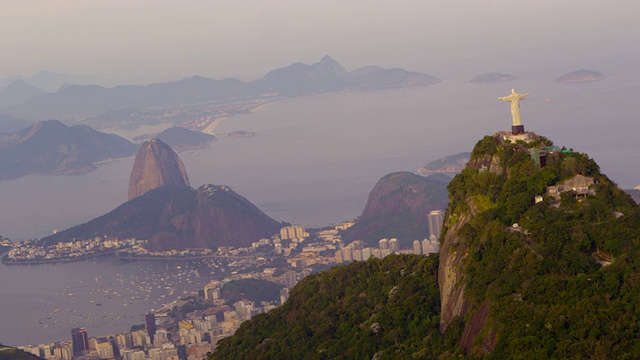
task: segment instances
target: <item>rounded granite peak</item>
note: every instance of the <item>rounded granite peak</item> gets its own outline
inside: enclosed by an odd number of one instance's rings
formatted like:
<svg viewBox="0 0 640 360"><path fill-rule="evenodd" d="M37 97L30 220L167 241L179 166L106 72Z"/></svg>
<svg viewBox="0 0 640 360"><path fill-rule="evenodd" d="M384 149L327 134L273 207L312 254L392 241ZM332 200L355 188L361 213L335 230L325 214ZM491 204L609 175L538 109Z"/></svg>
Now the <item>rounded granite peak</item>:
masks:
<svg viewBox="0 0 640 360"><path fill-rule="evenodd" d="M190 188L188 176L181 160L172 148L160 140L154 138L143 143L140 148L136 156L130 178L128 194L128 200L135 198L149 191L164 186L170 186L182 188Z"/></svg>

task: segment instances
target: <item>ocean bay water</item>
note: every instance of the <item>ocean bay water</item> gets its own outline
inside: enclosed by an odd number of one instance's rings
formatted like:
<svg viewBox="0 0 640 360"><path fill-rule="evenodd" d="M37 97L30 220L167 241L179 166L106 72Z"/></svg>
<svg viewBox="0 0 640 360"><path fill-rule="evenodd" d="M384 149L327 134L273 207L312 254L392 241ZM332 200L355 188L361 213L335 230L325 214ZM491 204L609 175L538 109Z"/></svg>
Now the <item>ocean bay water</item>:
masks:
<svg viewBox="0 0 640 360"><path fill-rule="evenodd" d="M27 265L0 265L0 342L6 344L21 345L70 340L70 330L75 327L87 326L90 336L100 336L128 331L132 325L145 323L143 314L181 297L195 295L215 274L216 268L202 261L184 261L179 263L162 261L149 261L131 262L121 261L113 257L108 257L70 263Z"/></svg>
<svg viewBox="0 0 640 360"><path fill-rule="evenodd" d="M340 92L301 97L270 104L256 112L225 119L214 129L219 133L241 130L259 133L253 137L229 139L222 137L208 149L181 154L193 187L208 183L228 185L277 220L307 225L326 225L357 217L365 205L368 193L379 178L390 172L403 170L412 171L437 158L470 149L481 137L511 127L509 106L496 98L508 94L511 88L532 94L522 104L522 118L526 129L551 138L556 144L587 153L598 162L606 174L624 188L640 185L640 143L637 139L640 90L640 77L612 77L603 81L581 84L557 84L548 79L524 78L505 84L482 85L460 82L446 82L433 86L366 92ZM107 212L125 201L133 157L100 164L97 171L85 175L52 177L32 176L0 183L0 196L4 205L0 210L0 234L17 240L45 236L53 230L79 224ZM16 314L25 313L49 314L57 308L55 303L42 302L20 303L21 299L41 296L50 285L51 292L62 291L69 286L64 278L68 272L77 272L84 284L90 284L98 270L102 273L124 271L134 274L143 270L102 259L91 262L20 267L0 266L0 309L16 309ZM13 339L27 338L55 340L47 328L15 326ZM64 298L69 307L84 307L93 286L74 289L80 295ZM140 299L137 315L156 307L156 298ZM14 323L21 319L3 311L0 315L0 323ZM141 321L128 318L122 329ZM11 343L0 334L0 341ZM41 278L48 282L38 285ZM97 310L94 304L87 310Z"/></svg>

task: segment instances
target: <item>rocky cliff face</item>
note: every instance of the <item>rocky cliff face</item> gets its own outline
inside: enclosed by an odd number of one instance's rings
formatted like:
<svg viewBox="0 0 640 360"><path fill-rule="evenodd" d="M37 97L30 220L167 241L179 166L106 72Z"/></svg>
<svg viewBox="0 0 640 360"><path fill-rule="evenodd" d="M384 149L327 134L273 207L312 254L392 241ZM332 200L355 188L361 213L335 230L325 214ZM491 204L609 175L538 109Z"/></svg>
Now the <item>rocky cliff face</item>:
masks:
<svg viewBox="0 0 640 360"><path fill-rule="evenodd" d="M445 330L456 316L464 316L470 307L464 296L464 284L466 280L464 274L464 261L468 255L468 248L458 235L461 229L477 214L478 210L471 197L465 199L465 212L457 213L450 205L444 221L446 229L440 249L440 259L438 280L441 296L441 331ZM497 156L482 154L471 159L466 167L475 171L486 171L500 176L504 171ZM457 204L451 204L454 208Z"/></svg>
<svg viewBox="0 0 640 360"><path fill-rule="evenodd" d="M147 192L163 186L169 186L181 188L190 188L188 177L184 166L178 156L170 146L157 139L153 139L144 143L139 150L136 156L130 178L128 194L128 199L130 200L142 195Z"/></svg>
<svg viewBox="0 0 640 360"><path fill-rule="evenodd" d="M355 225L348 229L344 237L348 241L359 239L377 246L377 241L383 238L397 238L408 247L411 240L428 238L429 233L427 215L431 210L445 209L447 201L447 193L446 186L451 178L444 175L434 175L426 177L407 172L398 172L389 174L380 179L370 194L362 214Z"/></svg>

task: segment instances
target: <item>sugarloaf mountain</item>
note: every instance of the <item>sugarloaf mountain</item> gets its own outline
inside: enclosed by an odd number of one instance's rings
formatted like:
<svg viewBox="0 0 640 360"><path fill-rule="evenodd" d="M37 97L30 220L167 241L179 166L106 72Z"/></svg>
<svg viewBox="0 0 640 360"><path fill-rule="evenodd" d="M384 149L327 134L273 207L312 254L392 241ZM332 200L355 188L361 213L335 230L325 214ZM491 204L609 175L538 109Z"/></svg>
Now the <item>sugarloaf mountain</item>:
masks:
<svg viewBox="0 0 640 360"><path fill-rule="evenodd" d="M113 238L134 238L148 241L146 247L150 250L179 250L189 248L207 248L216 249L221 246L246 247L258 239L271 236L279 230L281 224L267 215L246 199L233 191L229 186L208 184L196 189L191 188L185 168L178 156L168 145L157 139L144 142L136 156L131 175L128 195L129 200L112 211L93 220L42 239L45 244L102 237Z"/></svg>

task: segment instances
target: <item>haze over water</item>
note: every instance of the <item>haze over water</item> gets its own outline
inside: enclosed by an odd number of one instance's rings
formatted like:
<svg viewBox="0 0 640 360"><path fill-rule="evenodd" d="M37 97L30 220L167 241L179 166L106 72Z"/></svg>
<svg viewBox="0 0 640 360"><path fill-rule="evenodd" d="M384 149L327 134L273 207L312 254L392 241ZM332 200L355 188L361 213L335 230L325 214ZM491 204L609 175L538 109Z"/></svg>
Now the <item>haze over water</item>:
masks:
<svg viewBox="0 0 640 360"><path fill-rule="evenodd" d="M363 209L369 192L381 176L394 171L413 171L436 158L463 151L469 151L482 136L511 128L509 106L495 99L508 93L512 87L532 95L522 103L522 116L526 129L548 137L560 146L572 147L593 157L607 175L624 188L640 185L640 144L637 140L637 103L640 93L640 77L613 77L600 82L571 85L553 83L550 79L524 78L505 84L483 85L452 81L432 86L368 92L340 92L301 97L271 104L253 113L226 119L215 130L220 133L241 130L259 133L253 138L227 139L223 136L208 149L181 155L194 188L206 183L227 184L277 220L308 225L325 225L355 218ZM123 307L119 298L108 299L105 294L96 292L101 283L112 291L131 292L143 281L164 277L168 286L193 293L211 278L211 271L204 271L190 283L175 277L176 269L163 263L121 263L113 259L98 259L79 263L0 267L0 308L12 310L0 313L0 323L16 323L11 328L3 327L0 338L5 343L20 344L68 339L68 331L75 326L86 326L96 335L128 330L131 325L141 322L141 314L159 305L161 291L157 289ZM102 163L95 172L74 176L30 176L0 183L4 206L0 210L0 227L5 235L15 240L46 236L54 229L76 225L107 212L124 202L133 158ZM55 318L62 310L79 321L69 324ZM97 308L92 301L105 303Z"/></svg>
<svg viewBox="0 0 640 360"><path fill-rule="evenodd" d="M508 93L512 87L532 94L522 104L522 116L526 129L548 137L558 145L585 152L595 159L606 174L625 189L640 185L640 142L636 141L638 105L636 100L640 95L640 76L613 77L599 82L582 84L557 84L548 79L523 78L505 84L482 85L453 81L431 86L367 92L340 92L300 97L271 104L252 113L226 119L214 130L219 133L241 130L256 132L259 136L227 140L223 136L208 149L181 155L194 188L209 183L228 185L277 220L308 225L326 225L356 218L364 207L368 193L379 178L392 171L414 171L428 162L447 155L470 150L482 136L510 128L511 122L508 105L495 99ZM30 176L0 183L0 192L10 206L0 209L0 227L3 235L15 240L46 236L53 230L80 224L113 209L125 201L133 157L101 164L93 173L73 176Z"/></svg>

